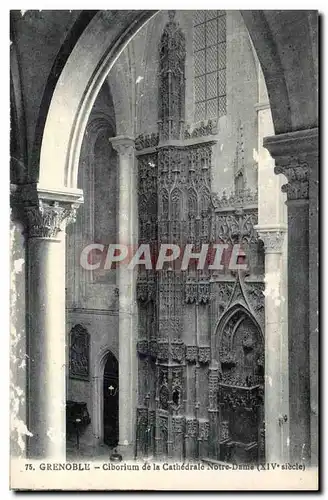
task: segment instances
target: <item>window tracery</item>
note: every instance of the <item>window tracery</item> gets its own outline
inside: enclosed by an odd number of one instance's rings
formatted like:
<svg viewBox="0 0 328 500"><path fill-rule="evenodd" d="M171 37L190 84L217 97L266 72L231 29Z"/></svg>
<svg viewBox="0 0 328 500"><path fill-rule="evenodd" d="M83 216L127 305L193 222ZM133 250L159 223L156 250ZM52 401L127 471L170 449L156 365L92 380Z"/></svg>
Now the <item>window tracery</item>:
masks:
<svg viewBox="0 0 328 500"><path fill-rule="evenodd" d="M194 16L194 66L195 76L194 85L195 107L195 122L218 118L226 114L226 13L223 11L195 11Z"/></svg>

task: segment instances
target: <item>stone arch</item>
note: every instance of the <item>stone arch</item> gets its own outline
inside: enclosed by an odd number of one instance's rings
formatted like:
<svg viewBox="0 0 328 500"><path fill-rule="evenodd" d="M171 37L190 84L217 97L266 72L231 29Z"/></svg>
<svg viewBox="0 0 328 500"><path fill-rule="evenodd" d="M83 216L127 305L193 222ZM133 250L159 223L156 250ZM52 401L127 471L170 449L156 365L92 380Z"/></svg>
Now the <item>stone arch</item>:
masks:
<svg viewBox="0 0 328 500"><path fill-rule="evenodd" d="M275 134L280 134L292 131L312 128L318 126L317 96L317 55L313 49L313 40L310 27L316 23L310 20L307 11L298 11L296 16L294 11L267 11L253 10L246 11L242 10L241 13L261 65L268 93L274 126ZM302 68L303 75L301 85L296 71L297 67ZM284 30L280 29L283 22Z"/></svg>
<svg viewBox="0 0 328 500"><path fill-rule="evenodd" d="M178 221L180 220L183 212L183 195L182 191L178 188L174 187L170 194L170 199L169 210L171 214L171 218Z"/></svg>
<svg viewBox="0 0 328 500"><path fill-rule="evenodd" d="M78 164L82 140L89 115L99 91L109 71L130 40L136 33L156 12L152 11L99 11L88 24L75 45L60 75L51 100L44 129L40 155L39 185L44 189L53 188L75 190L77 184ZM85 56L85 47L88 47L88 57ZM56 138L52 135L56 129ZM83 73L79 70L83 66Z"/></svg>
<svg viewBox="0 0 328 500"><path fill-rule="evenodd" d="M110 118L105 114L97 112L94 116L92 116L86 128L85 139L82 144L81 153L82 167L85 160L90 164L93 162L94 148L97 140L100 134L107 131L108 133L108 137L111 137L115 135L115 128L113 128ZM77 186L80 186L83 190L83 181L82 176L79 170L78 175Z"/></svg>
<svg viewBox="0 0 328 500"><path fill-rule="evenodd" d="M223 316L218 326L215 349L215 354L219 369L218 412L218 422L221 436L224 435L224 440L220 440L219 451L220 460L238 462L242 460L250 460L241 453L239 448L242 442L251 455L251 461L264 460L264 437L261 433L264 414L264 341L262 333L253 316L242 304L235 304ZM256 445L252 452L248 445L252 443ZM226 448L225 439L230 440L229 448Z"/></svg>
<svg viewBox="0 0 328 500"><path fill-rule="evenodd" d="M198 197L199 201L199 214L203 216L207 215L211 206L211 196L209 188L206 186L202 186L202 188L200 189Z"/></svg>
<svg viewBox="0 0 328 500"><path fill-rule="evenodd" d="M87 120L99 90L108 73L120 54L131 39L152 16L156 15L156 11L124 11L124 17L121 12L101 11L94 16L81 35L68 58L59 78L50 103L44 130L40 156L39 184L43 188L52 187L76 189L79 154ZM285 75L275 41L275 37L271 32L264 13L260 11L241 11L242 15L250 34L261 64L268 89L276 132L290 131L292 127L291 110ZM85 57L85 45L89 48L89 58ZM82 75L80 69L83 61L84 70ZM53 130L56 130L56 138L53 137Z"/></svg>
<svg viewBox="0 0 328 500"><path fill-rule="evenodd" d="M83 191L85 200L84 203L77 212L75 224L68 225L67 230L67 249L72 245L79 245L84 246L96 240L97 227L94 223L95 217L99 209L97 211L97 189L95 184L97 175L102 172L97 170L96 153L95 149L97 141L100 137L105 135L106 140L105 143L111 148L110 143L107 138L116 136L116 115L110 86L106 80L97 96L100 97L101 105L96 102L96 106L93 108L89 117L82 143L79 161L79 168L77 180L77 187ZM76 272L80 278L71 281L74 283L74 292L75 298L85 294L87 283L93 282L96 275L95 270L86 270L82 266L78 266ZM76 258L74 251L66 251L68 276L75 266L74 262ZM116 161L116 151L112 150L114 161ZM102 220L107 215L103 214ZM108 162L108 169L110 166L110 162Z"/></svg>
<svg viewBox="0 0 328 500"><path fill-rule="evenodd" d="M80 37L90 22L97 13L95 10L85 10L80 13L71 29L68 33L54 61L47 79L40 106L40 110L37 118L33 144L32 143L33 153L29 158L28 169L29 182L37 182L40 174L40 157L44 130L50 105L61 74L67 62L74 47L77 43Z"/></svg>
<svg viewBox="0 0 328 500"><path fill-rule="evenodd" d="M104 370L109 353L110 354L114 355L118 361L118 353L115 348L107 346L102 346L95 357L94 365L92 368L92 402L93 406L92 410L93 412L92 429L95 440L100 444L103 442L103 437L104 433L103 426L103 380Z"/></svg>
<svg viewBox="0 0 328 500"><path fill-rule="evenodd" d="M235 327L237 327L244 317L249 318L254 324L258 331L264 346L265 337L261 326L258 322L254 315L240 302L236 302L226 310L219 320L215 328L212 340L212 344L214 348L215 357L216 361L219 361L217 353L222 342L222 336L225 328L231 320L235 317L236 321ZM240 318L238 321L238 314L240 314ZM232 334L235 332L233 330Z"/></svg>
<svg viewBox="0 0 328 500"><path fill-rule="evenodd" d="M163 187L160 193L160 213L161 217L163 220L167 220L169 215L169 194L167 189Z"/></svg>
<svg viewBox="0 0 328 500"><path fill-rule="evenodd" d="M263 71L270 101L273 120L275 125L276 132L291 130L291 114L288 91L282 65L276 45L263 11L241 11L245 23ZM281 106L278 114L274 103L280 98ZM266 37L264 38L264 32Z"/></svg>
<svg viewBox="0 0 328 500"><path fill-rule="evenodd" d="M133 94L133 88L132 75L130 75L130 71L131 67L129 57L123 52L118 59L107 76L107 81L110 88L115 111L116 131L116 135L129 136L134 137L134 127L135 121L133 111L133 104L131 98Z"/></svg>
<svg viewBox="0 0 328 500"><path fill-rule="evenodd" d="M198 206L199 202L196 189L192 186L190 186L188 190L188 198L187 202L188 206L188 210L189 218L195 218L198 214Z"/></svg>
<svg viewBox="0 0 328 500"><path fill-rule="evenodd" d="M219 323L215 340L214 349L214 353L215 359L219 364L221 375L221 379L223 383L234 386L253 386L264 383L264 369L265 349L263 333L256 320L250 312L240 304L238 304L229 309Z"/></svg>
<svg viewBox="0 0 328 500"><path fill-rule="evenodd" d="M10 160L10 177L12 183L20 184L26 181L28 157L27 150L26 125L24 102L23 98L21 77L19 60L15 40L14 33L11 31L10 62L10 149L11 153Z"/></svg>

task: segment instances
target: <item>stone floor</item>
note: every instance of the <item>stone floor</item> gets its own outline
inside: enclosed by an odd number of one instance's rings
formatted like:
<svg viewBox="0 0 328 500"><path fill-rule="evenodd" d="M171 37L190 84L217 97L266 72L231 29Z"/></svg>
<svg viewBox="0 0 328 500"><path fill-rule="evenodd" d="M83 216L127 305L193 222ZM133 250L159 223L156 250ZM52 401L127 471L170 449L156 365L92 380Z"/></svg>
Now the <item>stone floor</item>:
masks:
<svg viewBox="0 0 328 500"><path fill-rule="evenodd" d="M134 458L134 450L129 447L125 447L122 450L120 446L114 447L110 447L105 444L102 444L96 447L97 448L80 444L79 449L72 443L68 443L66 451L66 457L67 461L75 461L79 460L96 461L98 460L103 461L108 461L110 458L110 456L115 450L123 456L123 460L130 460Z"/></svg>
<svg viewBox="0 0 328 500"><path fill-rule="evenodd" d="M96 448L88 446L81 444L78 450L76 446L69 445L66 450L67 461L83 460L86 459L89 461L94 460L109 460L109 458L114 449L104 444L100 445Z"/></svg>

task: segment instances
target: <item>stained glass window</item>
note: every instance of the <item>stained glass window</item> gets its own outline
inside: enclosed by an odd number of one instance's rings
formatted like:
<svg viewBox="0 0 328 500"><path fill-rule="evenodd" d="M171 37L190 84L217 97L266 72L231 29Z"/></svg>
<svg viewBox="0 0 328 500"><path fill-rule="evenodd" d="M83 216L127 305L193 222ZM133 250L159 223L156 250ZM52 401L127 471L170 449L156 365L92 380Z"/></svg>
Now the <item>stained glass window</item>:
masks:
<svg viewBox="0 0 328 500"><path fill-rule="evenodd" d="M217 11L208 10L204 11L195 11L194 16L194 69L195 83L194 87L195 107L195 122L211 119L215 119L226 114L226 15L225 11Z"/></svg>

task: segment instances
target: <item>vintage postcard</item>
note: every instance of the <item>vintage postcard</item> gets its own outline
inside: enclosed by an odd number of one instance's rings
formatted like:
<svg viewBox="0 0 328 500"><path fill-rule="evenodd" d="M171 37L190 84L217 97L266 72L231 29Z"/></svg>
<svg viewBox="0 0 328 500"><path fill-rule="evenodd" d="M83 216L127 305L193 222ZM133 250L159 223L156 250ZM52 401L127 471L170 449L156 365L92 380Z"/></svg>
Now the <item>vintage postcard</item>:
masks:
<svg viewBox="0 0 328 500"><path fill-rule="evenodd" d="M10 15L10 137L11 349L10 354L11 434L10 489L17 490L314 490L319 489L318 309L318 11L307 10L11 10Z"/></svg>

